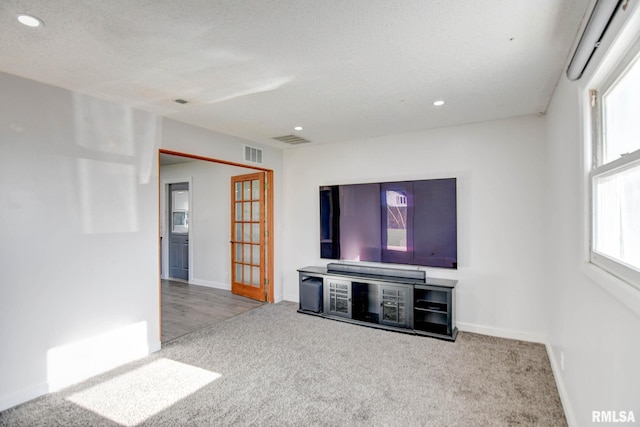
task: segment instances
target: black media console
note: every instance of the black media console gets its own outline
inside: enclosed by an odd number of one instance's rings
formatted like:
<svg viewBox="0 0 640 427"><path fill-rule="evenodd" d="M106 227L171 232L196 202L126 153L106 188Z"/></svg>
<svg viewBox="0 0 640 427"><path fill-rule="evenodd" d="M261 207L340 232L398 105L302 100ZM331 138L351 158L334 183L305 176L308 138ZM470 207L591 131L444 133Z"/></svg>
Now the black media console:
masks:
<svg viewBox="0 0 640 427"><path fill-rule="evenodd" d="M300 303L298 312L308 314L406 333L428 336L455 341L458 330L455 324L455 292L456 280L426 278L426 273L421 270L407 270L394 268L361 266L349 264L331 263L324 267L306 267L298 270L299 274Z"/></svg>

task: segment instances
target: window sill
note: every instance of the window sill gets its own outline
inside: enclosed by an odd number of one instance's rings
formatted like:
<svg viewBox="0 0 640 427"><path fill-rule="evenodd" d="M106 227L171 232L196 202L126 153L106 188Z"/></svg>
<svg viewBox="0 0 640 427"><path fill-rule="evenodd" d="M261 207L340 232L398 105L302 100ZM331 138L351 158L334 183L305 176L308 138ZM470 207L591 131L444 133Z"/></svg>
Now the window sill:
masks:
<svg viewBox="0 0 640 427"><path fill-rule="evenodd" d="M612 275L601 268L591 263L586 262L582 265L581 269L584 274L595 283L636 314L640 316L640 290L628 283Z"/></svg>

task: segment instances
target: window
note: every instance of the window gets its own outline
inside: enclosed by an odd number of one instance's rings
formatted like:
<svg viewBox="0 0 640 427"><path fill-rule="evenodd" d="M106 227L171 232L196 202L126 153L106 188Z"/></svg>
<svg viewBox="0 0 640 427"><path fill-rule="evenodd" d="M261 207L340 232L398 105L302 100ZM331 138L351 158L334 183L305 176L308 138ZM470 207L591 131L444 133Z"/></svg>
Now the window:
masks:
<svg viewBox="0 0 640 427"><path fill-rule="evenodd" d="M590 174L592 203L591 222L592 227L590 252L591 262L628 282L640 287L640 84L640 49L635 48L598 88L590 91L594 135L593 160Z"/></svg>
<svg viewBox="0 0 640 427"><path fill-rule="evenodd" d="M174 183L171 190L172 227L171 232L177 234L187 234L188 232L189 195L189 191L185 189L182 189L182 186L187 184L181 184L179 189Z"/></svg>

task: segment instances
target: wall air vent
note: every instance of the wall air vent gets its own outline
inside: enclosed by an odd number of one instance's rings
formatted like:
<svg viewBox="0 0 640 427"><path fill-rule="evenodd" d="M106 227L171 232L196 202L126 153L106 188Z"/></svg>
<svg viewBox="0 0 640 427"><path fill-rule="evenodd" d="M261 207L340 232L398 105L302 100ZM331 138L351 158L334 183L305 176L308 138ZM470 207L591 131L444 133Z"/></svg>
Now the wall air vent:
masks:
<svg viewBox="0 0 640 427"><path fill-rule="evenodd" d="M262 149L257 148L246 145L244 145L244 161L257 164L263 164L263 153Z"/></svg>
<svg viewBox="0 0 640 427"><path fill-rule="evenodd" d="M307 143L311 142L311 141L295 135L283 135L285 136L274 137L273 139L289 144L295 145L296 144Z"/></svg>

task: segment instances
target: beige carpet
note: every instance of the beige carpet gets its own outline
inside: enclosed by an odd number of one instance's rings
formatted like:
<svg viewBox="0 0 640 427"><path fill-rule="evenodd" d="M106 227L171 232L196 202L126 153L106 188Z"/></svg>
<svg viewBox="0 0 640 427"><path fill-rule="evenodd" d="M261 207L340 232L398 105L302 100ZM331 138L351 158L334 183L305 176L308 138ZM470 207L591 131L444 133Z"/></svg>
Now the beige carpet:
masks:
<svg viewBox="0 0 640 427"><path fill-rule="evenodd" d="M378 330L297 313L295 303L282 303L263 306L174 341L154 355L64 390L0 413L0 426L48 426L59 425L114 426L119 425L186 426L304 425L329 426L504 426L517 425L562 426L566 423L544 346L462 332L455 343L429 338Z"/></svg>

